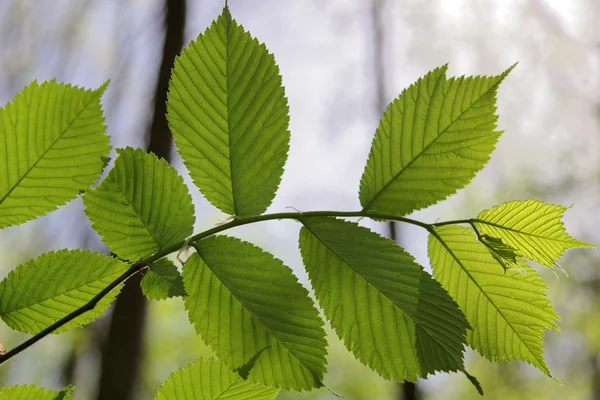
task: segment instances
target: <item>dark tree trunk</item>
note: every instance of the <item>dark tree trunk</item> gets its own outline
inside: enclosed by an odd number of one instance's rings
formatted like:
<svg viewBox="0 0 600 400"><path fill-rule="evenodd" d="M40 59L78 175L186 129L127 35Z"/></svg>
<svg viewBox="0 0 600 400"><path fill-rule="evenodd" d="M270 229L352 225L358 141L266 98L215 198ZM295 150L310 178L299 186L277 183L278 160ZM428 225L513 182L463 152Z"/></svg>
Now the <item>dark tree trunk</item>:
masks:
<svg viewBox="0 0 600 400"><path fill-rule="evenodd" d="M140 290L141 275L137 274L127 281L115 304L108 334L102 350L101 374L97 400L129 400L134 398L134 392L138 384L143 356L144 334L147 303ZM186 0L165 0L164 15L165 35L162 60L157 80L152 120L149 131L149 140L147 150L169 161L172 142L166 119L166 103L170 72L176 56L183 46L183 37L186 15Z"/></svg>
<svg viewBox="0 0 600 400"><path fill-rule="evenodd" d="M407 381L402 382L404 383L399 383L399 387L398 400L419 400L421 397L418 390L416 383ZM394 242L398 243L401 241L399 236L400 230L396 223L392 221L393 222L389 222L389 227L390 237Z"/></svg>
<svg viewBox="0 0 600 400"><path fill-rule="evenodd" d="M376 108L378 113L383 113L386 107L385 86L385 69L383 52L384 32L384 24L382 20L384 0L371 0L371 15L373 31L373 69L375 77L376 93ZM420 397L415 383L406 381L399 384L399 389L398 398L401 400L418 400ZM401 231L395 222L391 221L388 225L390 238L397 243L401 242Z"/></svg>
<svg viewBox="0 0 600 400"><path fill-rule="evenodd" d="M153 116L149 134L149 141L147 150L168 161L170 160L170 153L172 146L172 136L168 127L166 116L166 104L168 91L168 87L171 71L175 58L180 52L183 46L185 22L186 18L186 0L165 0L165 38L163 50L163 57L157 81L155 96Z"/></svg>

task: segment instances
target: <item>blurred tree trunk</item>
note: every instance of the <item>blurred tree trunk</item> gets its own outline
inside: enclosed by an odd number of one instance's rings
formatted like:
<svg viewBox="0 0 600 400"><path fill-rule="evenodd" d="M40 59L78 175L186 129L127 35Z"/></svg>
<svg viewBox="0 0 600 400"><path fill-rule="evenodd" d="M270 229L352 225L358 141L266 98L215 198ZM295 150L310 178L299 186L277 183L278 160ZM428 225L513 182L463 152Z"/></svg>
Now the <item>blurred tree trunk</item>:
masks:
<svg viewBox="0 0 600 400"><path fill-rule="evenodd" d="M376 108L378 115L382 115L386 108L385 83L385 63L383 54L384 30L384 24L382 18L384 12L383 8L385 0L371 0L371 15L373 30L373 70L375 78L376 102ZM398 400L418 400L420 397L415 383L406 381L399 384ZM396 243L401 244L401 229L394 221L388 222L389 236Z"/></svg>
<svg viewBox="0 0 600 400"><path fill-rule="evenodd" d="M73 343L69 353L62 365L61 370L62 368L61 374L60 381L62 387L74 384L74 380L75 372L77 366L78 352L77 343Z"/></svg>
<svg viewBox="0 0 600 400"><path fill-rule="evenodd" d="M108 335L102 351L101 373L97 400L127 400L135 398L134 391L138 384L143 356L144 334L147 303L140 290L141 275L137 274L126 282L115 303ZM157 79L152 120L149 131L149 142L147 150L169 161L172 142L166 119L166 104L169 78L174 59L183 46L183 38L186 15L186 0L165 0L164 11L165 34L162 61Z"/></svg>

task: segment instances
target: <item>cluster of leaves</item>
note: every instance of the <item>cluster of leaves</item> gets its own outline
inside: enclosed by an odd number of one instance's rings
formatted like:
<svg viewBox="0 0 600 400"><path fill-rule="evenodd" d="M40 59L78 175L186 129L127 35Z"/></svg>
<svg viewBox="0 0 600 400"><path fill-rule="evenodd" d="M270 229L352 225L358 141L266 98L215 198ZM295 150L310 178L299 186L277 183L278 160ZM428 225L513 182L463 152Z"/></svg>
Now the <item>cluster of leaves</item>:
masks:
<svg viewBox="0 0 600 400"><path fill-rule="evenodd" d="M163 160L136 148L118 149L113 168L97 187L89 188L103 171L110 150L99 100L107 85L90 91L51 81L27 86L0 113L0 158L4 172L0 177L0 228L24 223L52 210L83 193L86 214L115 257L83 250L50 251L14 269L0 284L0 317L10 328L34 335L33 340L91 322L105 310L118 293L120 284L134 273L145 273L141 287L150 300L182 295L192 325L220 359L202 359L173 373L157 392L156 399L273 399L280 390L308 390L323 386L327 355L324 322L308 292L283 262L249 242L217 233L236 226L265 220L289 218L302 223L298 245L318 303L327 320L355 357L387 379L414 381L440 371L462 371L475 383L462 364L466 344L493 361L524 360L551 376L543 357L543 332L555 328L558 317L547 298L541 277L525 262L525 258L551 268L568 248L588 246L567 234L560 219L566 208L534 200L514 201L481 212L476 218L430 224L406 218L407 214L438 202L465 186L486 163L501 132L496 130L496 92L509 70L497 76L446 78L446 66L433 70L408 88L388 106L377 129L359 189L360 212L325 211L263 214L273 200L283 172L289 146L288 105L278 68L269 51L232 19L227 5L216 21L184 50L175 63L169 88L168 119L179 152L193 180L208 201L233 219L228 223L192 236L195 219L191 196L180 174ZM435 276L431 276L408 252L390 240L341 217L364 217L417 224L429 232L429 256ZM0 390L0 397L23 391L22 398L70 398L70 388L56 393L26 385ZM165 257L188 245L196 251L180 267ZM0 363L17 354L14 350L0 357Z"/></svg>

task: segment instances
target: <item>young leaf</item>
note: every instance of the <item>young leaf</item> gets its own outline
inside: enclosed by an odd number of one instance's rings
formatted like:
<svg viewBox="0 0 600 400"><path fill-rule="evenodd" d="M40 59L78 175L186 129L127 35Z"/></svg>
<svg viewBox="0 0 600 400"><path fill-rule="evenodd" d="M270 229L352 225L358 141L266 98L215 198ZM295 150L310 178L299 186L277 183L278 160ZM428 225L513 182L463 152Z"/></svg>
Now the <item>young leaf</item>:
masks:
<svg viewBox="0 0 600 400"><path fill-rule="evenodd" d="M517 250L511 246L504 243L502 239L489 236L489 235L484 234L479 236L479 240L488 250L493 257L504 269L513 268L519 268Z"/></svg>
<svg viewBox="0 0 600 400"><path fill-rule="evenodd" d="M278 68L272 54L231 17L229 10L226 5L222 13L203 34L189 44L176 59L170 83L167 107L169 124L173 133L178 150L194 181L208 201L225 213L240 216L258 215L265 211L273 199L281 178L289 147L288 106Z"/></svg>
<svg viewBox="0 0 600 400"><path fill-rule="evenodd" d="M59 391L49 390L32 385L17 385L0 388L0 400L73 400L71 393L75 389L71 386L66 387Z"/></svg>
<svg viewBox="0 0 600 400"><path fill-rule="evenodd" d="M99 100L107 86L108 82L96 90L89 90L58 83L53 80L40 84L34 81L15 96L13 100L0 110L0 168L3 172L0 176L0 228L23 223L45 214L75 198L81 190L90 186L102 172L103 160L110 150L109 139L105 132L104 119Z"/></svg>
<svg viewBox="0 0 600 400"><path fill-rule="evenodd" d="M124 149L117 149L118 155L113 168L105 179L97 188L89 190L83 197L87 215L90 219L94 228L113 252L123 259L135 261L182 241L193 233L194 209L191 197L182 178L173 167L169 166L165 160L141 150L128 147Z"/></svg>
<svg viewBox="0 0 600 400"><path fill-rule="evenodd" d="M182 399L191 400L274 400L280 391L275 388L270 388L242 379L239 375L232 371L222 361L211 359L201 359L172 373L159 389L154 400L178 400Z"/></svg>
<svg viewBox="0 0 600 400"><path fill-rule="evenodd" d="M173 262L166 258L162 258L152 264L146 272L141 282L141 288L143 293L151 300L160 300L172 297L181 296L185 296L183 281L177 267Z"/></svg>
<svg viewBox="0 0 600 400"><path fill-rule="evenodd" d="M0 283L0 317L12 329L26 333L35 334L84 305L130 267L128 265L114 258L84 250L59 250L46 253L17 267ZM93 310L85 312L53 333L59 333L89 323L102 314L112 301L118 292L117 288L111 292L98 303Z"/></svg>
<svg viewBox="0 0 600 400"><path fill-rule="evenodd" d="M432 71L402 92L400 96L389 105L378 126L360 185L360 201L365 211L375 211L400 216L436 203L464 187L487 162L501 132L495 131L497 118L495 101L498 86L512 68L500 75L491 77L479 76L446 79L446 65Z"/></svg>
<svg viewBox="0 0 600 400"><path fill-rule="evenodd" d="M463 355L467 322L456 304L441 286L414 261L413 257L392 241L354 223L331 218L302 218L304 226L300 233L300 246L302 257L318 300L332 326L348 348L359 360L373 369L386 379L407 380L413 381L436 371L456 371L463 367Z"/></svg>
<svg viewBox="0 0 600 400"><path fill-rule="evenodd" d="M559 205L547 204L538 200L531 199L524 201L511 201L484 211L480 212L475 223L480 232L500 239L506 244L514 248L517 254L547 267L551 267L556 264L558 258L567 250L571 248L592 246L570 236L566 231L561 219L567 208Z"/></svg>
<svg viewBox="0 0 600 400"><path fill-rule="evenodd" d="M260 350L253 356L244 364L238 367L234 370L240 377L245 380L247 379L250 372L254 367L256 363L256 362L263 352L269 348L270 347L264 347L264 348Z"/></svg>
<svg viewBox="0 0 600 400"><path fill-rule="evenodd" d="M429 254L435 277L457 302L466 316L472 328L468 331L467 340L470 346L487 358L501 363L506 360L523 360L535 366L548 375L550 374L543 357L543 334L546 329L559 329L554 321L559 319L545 293L546 287L537 272L521 260L518 269L504 270L493 257L485 246L478 241L472 230L457 226L445 226L436 229L436 234L429 237Z"/></svg>
<svg viewBox="0 0 600 400"><path fill-rule="evenodd" d="M321 386L325 368L326 342L323 323L306 290L299 283L290 270L279 260L250 243L226 236L213 236L199 242L198 249L183 265L183 279L186 292L185 305L191 321L204 340L231 369L239 368L260 351L264 349L249 372L248 379L270 386L299 390L305 390Z"/></svg>

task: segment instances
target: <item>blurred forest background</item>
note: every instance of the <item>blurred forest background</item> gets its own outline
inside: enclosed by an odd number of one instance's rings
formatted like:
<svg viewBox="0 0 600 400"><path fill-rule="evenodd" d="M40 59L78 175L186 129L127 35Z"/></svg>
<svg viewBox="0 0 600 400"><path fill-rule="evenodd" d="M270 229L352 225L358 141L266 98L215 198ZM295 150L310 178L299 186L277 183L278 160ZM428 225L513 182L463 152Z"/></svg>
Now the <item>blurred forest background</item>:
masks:
<svg viewBox="0 0 600 400"><path fill-rule="evenodd" d="M505 131L489 164L466 189L447 201L412 216L427 221L475 216L478 211L511 199L536 198L573 207L566 214L567 229L578 239L599 244L600 151L600 2L593 0L431 0L230 0L232 15L275 54L290 103L292 147L283 180L270 211L284 211L287 206L303 210L359 210L358 185L377 123L385 106L413 81L435 67L449 62L449 75L498 74L518 60L519 64L499 90L499 128ZM92 88L112 79L103 101L112 147L134 146L152 150L185 173L173 146L164 121L166 84L174 55L208 26L223 8L220 0L0 0L0 104L4 104L33 79L52 79ZM179 299L150 303L142 298L135 283L128 285L111 311L90 326L48 338L0 368L0 384L33 383L52 388L74 383L76 399L150 399L172 371L211 353L195 333ZM528 365L512 363L500 367L468 351L466 368L480 379L488 399L600 399L600 253L588 248L567 254L561 261L569 277L538 268L550 288L549 294L561 318L562 332L547 333L546 357L551 370L563 387ZM346 399L478 399L477 393L461 374L440 374L412 388L384 380L352 358L336 338L330 334L328 386ZM80 248L108 251L92 230L79 199L41 219L0 232L0 277L21 263L51 249ZM227 232L252 241L281 258L307 283L297 248L297 223L272 221ZM392 234L428 268L425 231L410 227L360 222L382 233ZM227 218L207 203L193 186L198 232ZM281 400L337 399L327 388L307 393L281 393ZM0 326L0 341L10 349L26 336Z"/></svg>

